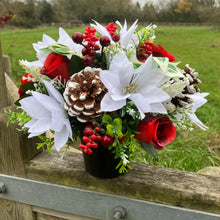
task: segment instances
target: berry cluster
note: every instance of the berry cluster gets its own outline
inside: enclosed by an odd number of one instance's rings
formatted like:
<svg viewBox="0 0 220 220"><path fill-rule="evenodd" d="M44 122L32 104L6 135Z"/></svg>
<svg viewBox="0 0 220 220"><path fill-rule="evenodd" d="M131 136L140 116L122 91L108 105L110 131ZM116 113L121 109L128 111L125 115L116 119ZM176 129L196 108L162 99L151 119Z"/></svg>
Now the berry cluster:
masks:
<svg viewBox="0 0 220 220"><path fill-rule="evenodd" d="M81 144L80 143L79 148L84 150L85 153L91 154L93 153L91 149L92 148L97 148L98 146L97 141L100 141L103 146L106 147L110 146L113 143L114 139L114 138L109 135L105 134L102 137L100 134L100 129L99 127L95 127L95 128L91 125L87 125L84 129L83 131L84 135L82 138L83 142L85 142L85 144ZM125 139L121 140L122 141Z"/></svg>
<svg viewBox="0 0 220 220"><path fill-rule="evenodd" d="M86 29L84 34L83 34L79 32L75 32L72 37L72 39L75 43L83 45L82 54L84 56L82 61L85 66L91 66L94 64L94 60L98 58L99 60L100 56L97 58L97 56L96 51L100 50L100 46L98 44L98 40L102 48L101 52L101 56L102 58L102 55L104 47L108 47L110 45L111 41L111 40L108 36L104 36L100 37L101 38L95 36L96 30L97 29L91 29L89 25ZM112 21L106 28L110 34L112 39L114 42L118 42L120 39L120 35L114 32L118 29L117 28ZM86 43L82 43L84 39Z"/></svg>
<svg viewBox="0 0 220 220"><path fill-rule="evenodd" d="M0 26L4 23L8 23L12 18L14 14L12 13L14 12L8 11L8 14L5 14L4 17L0 17Z"/></svg>

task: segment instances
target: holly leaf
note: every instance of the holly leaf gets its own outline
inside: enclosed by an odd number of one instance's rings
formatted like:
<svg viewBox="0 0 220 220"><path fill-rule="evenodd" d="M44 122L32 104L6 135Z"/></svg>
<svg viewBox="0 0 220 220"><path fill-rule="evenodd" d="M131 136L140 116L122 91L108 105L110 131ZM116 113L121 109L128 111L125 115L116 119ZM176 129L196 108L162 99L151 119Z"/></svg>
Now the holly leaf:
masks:
<svg viewBox="0 0 220 220"><path fill-rule="evenodd" d="M69 66L69 70L68 70L70 78L74 73L80 72L85 67L82 61L82 58L78 57L80 56L75 55L74 54L71 58Z"/></svg>
<svg viewBox="0 0 220 220"><path fill-rule="evenodd" d="M148 143L142 142L142 143L141 147L149 154L152 156L158 161L158 156L157 151L154 146Z"/></svg>

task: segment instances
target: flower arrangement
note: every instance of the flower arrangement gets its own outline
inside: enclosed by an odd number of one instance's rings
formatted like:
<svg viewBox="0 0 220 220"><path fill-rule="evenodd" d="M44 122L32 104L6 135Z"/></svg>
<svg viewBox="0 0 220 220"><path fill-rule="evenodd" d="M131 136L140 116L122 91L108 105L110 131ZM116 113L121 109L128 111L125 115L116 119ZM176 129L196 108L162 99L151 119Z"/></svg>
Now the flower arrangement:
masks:
<svg viewBox="0 0 220 220"><path fill-rule="evenodd" d="M197 72L188 65L183 69L179 68L174 56L160 45L156 46L154 42L156 25L152 25L139 29L136 20L128 29L126 21L123 26L119 21L110 23L105 27L94 20L91 25L86 28L84 34L77 32L70 37L61 27L59 31L59 38L57 42L48 36L44 34L42 42L34 43L33 46L37 54L38 60L31 62L22 59L19 64L25 69L26 73L21 79L21 85L19 89L20 98L16 103L21 111L19 113L9 112L10 117L9 122L18 121L22 128L29 132L29 138L39 136L42 141L37 147L49 150L54 143L58 152L62 146L70 146L74 140L80 139L79 148L89 155L93 154L94 149L103 147L113 152L120 162L116 168L121 173L128 171L134 154L142 148L157 159L157 150L161 150L174 140L179 129L192 129L194 123L204 130L208 129L195 115L196 109L205 103L208 93L201 93L197 85L201 83ZM41 135L50 129L55 135L51 138Z"/></svg>

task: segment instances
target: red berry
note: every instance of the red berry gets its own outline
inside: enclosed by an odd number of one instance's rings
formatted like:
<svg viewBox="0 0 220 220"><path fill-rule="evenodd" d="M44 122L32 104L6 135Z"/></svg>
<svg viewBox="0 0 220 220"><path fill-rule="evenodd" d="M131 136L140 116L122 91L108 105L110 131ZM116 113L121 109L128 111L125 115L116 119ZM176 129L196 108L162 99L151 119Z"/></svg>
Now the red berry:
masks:
<svg viewBox="0 0 220 220"><path fill-rule="evenodd" d="M103 140L102 139L102 137L100 136L96 136L96 139L99 141Z"/></svg>
<svg viewBox="0 0 220 220"><path fill-rule="evenodd" d="M94 50L99 50L100 49L99 45L95 44L94 46Z"/></svg>
<svg viewBox="0 0 220 220"><path fill-rule="evenodd" d="M102 36L100 39L100 44L104 47L106 47L110 45L110 40L108 36Z"/></svg>
<svg viewBox="0 0 220 220"><path fill-rule="evenodd" d="M93 148L97 148L98 146L98 144L93 141L91 143L91 147Z"/></svg>
<svg viewBox="0 0 220 220"><path fill-rule="evenodd" d="M118 42L120 39L120 35L115 33L111 36L113 38L111 39L115 42Z"/></svg>
<svg viewBox="0 0 220 220"><path fill-rule="evenodd" d="M91 66L93 64L93 60L91 56L87 55L85 55L82 60L83 64L86 66Z"/></svg>
<svg viewBox="0 0 220 220"><path fill-rule="evenodd" d="M93 141L97 139L97 136L93 134L92 136L91 134L91 140Z"/></svg>
<svg viewBox="0 0 220 220"><path fill-rule="evenodd" d="M113 143L113 139L110 135L106 135L106 134L102 136L101 144L106 147L111 145Z"/></svg>
<svg viewBox="0 0 220 220"><path fill-rule="evenodd" d="M77 44L81 44L83 40L83 34L79 32L75 32L72 37L72 40Z"/></svg>
<svg viewBox="0 0 220 220"><path fill-rule="evenodd" d="M86 49L85 46L82 50L82 55L84 56L88 54L88 49Z"/></svg>
<svg viewBox="0 0 220 220"><path fill-rule="evenodd" d="M89 55L94 58L95 58L96 54L94 50L90 50L89 53Z"/></svg>
<svg viewBox="0 0 220 220"><path fill-rule="evenodd" d="M83 138L82 138L84 142L88 143L90 141L88 137L87 136L83 136Z"/></svg>
<svg viewBox="0 0 220 220"><path fill-rule="evenodd" d="M98 132L100 132L100 128L99 127L95 127L95 131Z"/></svg>
<svg viewBox="0 0 220 220"><path fill-rule="evenodd" d="M91 125L88 125L84 128L83 133L86 135L90 135L93 134L93 129L95 128ZM90 130L92 131L89 131ZM90 133L91 133L91 134L90 134Z"/></svg>

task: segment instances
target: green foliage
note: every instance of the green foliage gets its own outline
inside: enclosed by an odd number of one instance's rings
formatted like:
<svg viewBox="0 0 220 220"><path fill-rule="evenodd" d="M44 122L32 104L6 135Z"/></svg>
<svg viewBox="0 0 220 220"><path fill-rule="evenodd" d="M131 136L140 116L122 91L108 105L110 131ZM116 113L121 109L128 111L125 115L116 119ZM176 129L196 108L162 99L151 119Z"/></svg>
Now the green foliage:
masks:
<svg viewBox="0 0 220 220"><path fill-rule="evenodd" d="M154 146L148 143L146 143L142 142L142 147L146 152L152 156L158 161L158 156L157 151Z"/></svg>
<svg viewBox="0 0 220 220"><path fill-rule="evenodd" d="M69 71L68 69L69 73L69 76L71 76L75 73L80 72L85 67L82 61L82 57L81 59L80 57L76 55L72 55L69 66Z"/></svg>
<svg viewBox="0 0 220 220"><path fill-rule="evenodd" d="M19 112L14 112L9 109L7 112L5 109L5 115L6 113L9 117L9 119L7 123L7 125L8 127L10 123L18 123L18 125L23 129L21 130L26 130L23 127L23 125L30 121L31 119L31 118L27 113L23 111Z"/></svg>
<svg viewBox="0 0 220 220"><path fill-rule="evenodd" d="M53 146L54 142L54 138L49 138L45 136L41 135L38 136L42 142L38 143L37 144L37 149L42 149L44 152L46 149L49 154L52 146Z"/></svg>

